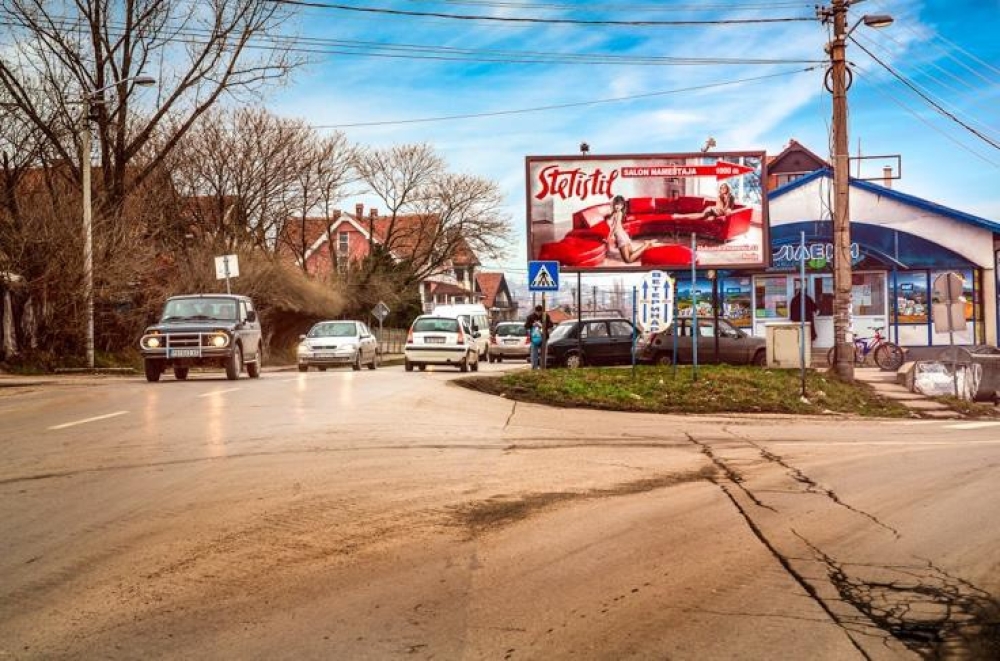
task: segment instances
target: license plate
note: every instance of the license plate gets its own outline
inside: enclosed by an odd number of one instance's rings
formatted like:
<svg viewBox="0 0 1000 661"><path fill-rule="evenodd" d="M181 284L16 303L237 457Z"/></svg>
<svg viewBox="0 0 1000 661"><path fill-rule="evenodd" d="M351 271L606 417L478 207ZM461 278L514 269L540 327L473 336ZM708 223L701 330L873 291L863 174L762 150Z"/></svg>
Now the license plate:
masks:
<svg viewBox="0 0 1000 661"><path fill-rule="evenodd" d="M510 345L516 345L521 343L521 341L516 339L508 339L504 341L505 344Z"/></svg>
<svg viewBox="0 0 1000 661"><path fill-rule="evenodd" d="M198 348L182 348L180 349L171 349L169 353L169 357L174 358L197 357L201 357L201 350Z"/></svg>
<svg viewBox="0 0 1000 661"><path fill-rule="evenodd" d="M445 343L445 337L435 337L425 337L425 343L441 344Z"/></svg>

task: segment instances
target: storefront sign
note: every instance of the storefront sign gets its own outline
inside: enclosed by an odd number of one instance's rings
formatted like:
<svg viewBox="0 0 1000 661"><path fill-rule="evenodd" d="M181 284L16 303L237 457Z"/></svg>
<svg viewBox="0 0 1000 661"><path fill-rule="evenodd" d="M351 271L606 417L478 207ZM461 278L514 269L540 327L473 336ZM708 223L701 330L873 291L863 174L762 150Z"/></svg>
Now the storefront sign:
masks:
<svg viewBox="0 0 1000 661"><path fill-rule="evenodd" d="M825 268L833 263L834 251L833 243L810 243L804 247L799 244L787 244L776 247L774 252L773 267L778 268L789 268L796 267L801 261L804 254L807 268L817 270ZM861 246L857 243L851 243L850 252L852 263L857 263L862 259Z"/></svg>

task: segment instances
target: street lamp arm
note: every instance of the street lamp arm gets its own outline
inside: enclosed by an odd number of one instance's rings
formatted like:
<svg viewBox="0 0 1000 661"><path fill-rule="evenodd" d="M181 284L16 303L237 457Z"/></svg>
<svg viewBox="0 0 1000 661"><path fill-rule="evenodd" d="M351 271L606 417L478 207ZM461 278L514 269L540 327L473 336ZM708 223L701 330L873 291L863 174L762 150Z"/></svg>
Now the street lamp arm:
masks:
<svg viewBox="0 0 1000 661"><path fill-rule="evenodd" d="M157 80L149 76L138 75L134 76L126 77L106 85L102 87L88 92L84 92L83 98L93 103L97 101L96 97L103 92L123 83L130 82L140 86L150 86L156 84Z"/></svg>

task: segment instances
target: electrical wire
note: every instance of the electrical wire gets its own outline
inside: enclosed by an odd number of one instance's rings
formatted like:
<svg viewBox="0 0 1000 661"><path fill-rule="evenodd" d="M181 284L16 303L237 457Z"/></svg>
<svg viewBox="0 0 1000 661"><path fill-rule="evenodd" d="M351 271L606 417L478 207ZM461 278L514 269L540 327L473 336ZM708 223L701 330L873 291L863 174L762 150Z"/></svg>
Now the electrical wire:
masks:
<svg viewBox="0 0 1000 661"><path fill-rule="evenodd" d="M646 66L684 66L814 64L822 61L805 59L784 59L652 56L597 53L588 54L467 48L387 43L370 41L331 39L290 35L259 35L247 43L244 47L267 50L281 50L314 54L403 59L515 64L540 64ZM172 33L190 38L169 41L205 45L213 34L211 30L194 28L174 28ZM63 31L84 28L83 22L55 16L54 25ZM108 22L108 36L125 36L127 29L125 25ZM0 20L2 26L18 27L16 23Z"/></svg>
<svg viewBox="0 0 1000 661"><path fill-rule="evenodd" d="M325 125L314 125L313 128L322 129L336 129L410 124L480 118L520 114L612 103L677 94L685 92L696 91L740 84L749 83L811 71L817 68L813 67L781 72L754 77L668 90L626 96L528 108L422 118Z"/></svg>
<svg viewBox="0 0 1000 661"><path fill-rule="evenodd" d="M554 18L516 17L452 14L440 12L420 12L385 8L361 7L305 0L267 0L274 4L278 4L352 12L396 16L438 18L454 20L530 24L645 27L678 27L720 25L759 24L814 21L814 17L797 17L695 20L601 20Z"/></svg>
<svg viewBox="0 0 1000 661"><path fill-rule="evenodd" d="M791 0L782 2L723 4L667 5L599 3L592 7L594 11L636 12L641 11L665 12L700 11L747 11L780 8L796 8L811 9L814 5L800 1ZM520 2L506 2L494 0L405 0L415 4L438 4L495 8L503 8L588 11L590 8L585 4L567 4Z"/></svg>
<svg viewBox="0 0 1000 661"><path fill-rule="evenodd" d="M966 123L947 110L942 107L906 78L880 59L873 53L852 37L849 38L853 42L866 53L876 62L896 78L928 103L940 113L947 117L995 148L1000 150L1000 143L992 139Z"/></svg>
<svg viewBox="0 0 1000 661"><path fill-rule="evenodd" d="M931 129L967 152L988 164L1000 169L1000 162L991 160L986 156L972 149L932 123L904 103L904 102L887 92L880 85L872 85L872 88L900 107L912 116ZM863 77L868 76L868 71L861 67L855 65L855 71Z"/></svg>

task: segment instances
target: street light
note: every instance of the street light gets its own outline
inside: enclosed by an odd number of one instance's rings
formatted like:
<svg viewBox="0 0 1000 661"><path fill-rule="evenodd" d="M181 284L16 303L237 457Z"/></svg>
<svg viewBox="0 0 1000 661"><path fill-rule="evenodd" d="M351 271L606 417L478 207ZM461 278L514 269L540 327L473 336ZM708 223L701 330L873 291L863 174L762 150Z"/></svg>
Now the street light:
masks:
<svg viewBox="0 0 1000 661"><path fill-rule="evenodd" d="M826 88L833 94L834 192L833 240L834 254L834 312L835 372L846 381L854 380L853 343L846 338L849 326L852 282L852 270L850 246L849 187L849 168L847 122L847 92L848 86L845 50L847 38L863 22L867 27L880 28L890 25L894 20L889 15L865 15L847 31L846 16L849 6L861 0L832 0L831 6L817 9L819 17L825 23L833 20L833 40L828 47L831 65L827 72Z"/></svg>
<svg viewBox="0 0 1000 661"><path fill-rule="evenodd" d="M155 84L157 79L147 76L132 76L116 81L96 90L84 93L81 100L82 108L80 131L83 204L84 264L84 295L87 318L86 325L86 350L87 368L94 369L94 308L93 285L93 250L91 194L91 153L90 114L92 104L103 102L96 97L103 92L113 87L130 81L137 85L148 86Z"/></svg>

